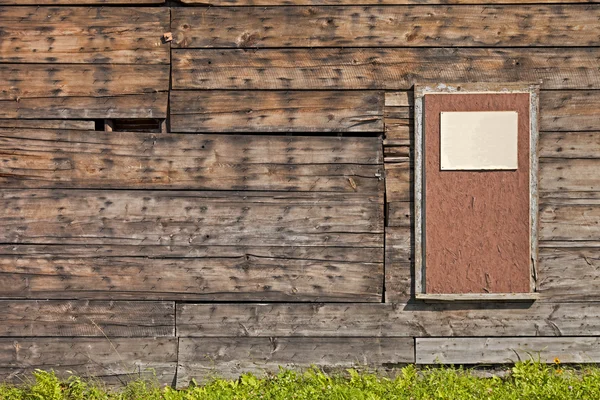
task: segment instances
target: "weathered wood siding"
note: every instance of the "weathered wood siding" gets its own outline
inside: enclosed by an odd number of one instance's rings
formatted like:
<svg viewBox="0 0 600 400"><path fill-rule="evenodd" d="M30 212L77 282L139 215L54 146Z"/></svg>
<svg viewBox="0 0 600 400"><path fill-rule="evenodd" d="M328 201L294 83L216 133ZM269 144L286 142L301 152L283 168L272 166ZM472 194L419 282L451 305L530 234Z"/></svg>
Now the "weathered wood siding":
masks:
<svg viewBox="0 0 600 400"><path fill-rule="evenodd" d="M35 368L73 371L117 383L153 371L161 383L181 385L216 374L234 378L242 372L272 370L278 365L305 367L309 365L387 367L408 362L503 363L541 350L544 361L557 356L567 362L597 362L600 331L600 66L600 2L587 0L433 0L185 0L163 4L163 0L0 0L0 278L0 378L16 379ZM413 299L413 85L440 82L527 82L540 84L539 259L535 286L541 297L535 303L503 302L434 304Z"/></svg>

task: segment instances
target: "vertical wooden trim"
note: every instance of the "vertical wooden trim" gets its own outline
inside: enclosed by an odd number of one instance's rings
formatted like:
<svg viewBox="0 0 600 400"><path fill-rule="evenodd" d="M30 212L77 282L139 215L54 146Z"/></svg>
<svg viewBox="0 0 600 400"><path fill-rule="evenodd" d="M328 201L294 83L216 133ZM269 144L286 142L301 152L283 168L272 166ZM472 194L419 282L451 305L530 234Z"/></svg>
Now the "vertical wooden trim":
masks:
<svg viewBox="0 0 600 400"><path fill-rule="evenodd" d="M424 231L424 211L423 206L425 199L424 185L426 179L423 172L425 153L423 146L424 134L424 94L459 94L482 93L496 94L511 93L530 93L530 99L530 237L531 259L530 287L532 292L536 291L538 248L538 146L539 91L540 84L522 83L493 83L450 85L440 83L436 85L415 85L414 89L415 157L414 207L415 213L415 260L414 264L415 288L415 297L423 299L429 299L425 285L425 274L426 262L424 254L425 242ZM472 300L467 296L463 298L460 294L431 296L430 300L455 300L459 299ZM505 296L510 301L510 293ZM481 296L482 300L488 296ZM490 300L495 298L491 295Z"/></svg>

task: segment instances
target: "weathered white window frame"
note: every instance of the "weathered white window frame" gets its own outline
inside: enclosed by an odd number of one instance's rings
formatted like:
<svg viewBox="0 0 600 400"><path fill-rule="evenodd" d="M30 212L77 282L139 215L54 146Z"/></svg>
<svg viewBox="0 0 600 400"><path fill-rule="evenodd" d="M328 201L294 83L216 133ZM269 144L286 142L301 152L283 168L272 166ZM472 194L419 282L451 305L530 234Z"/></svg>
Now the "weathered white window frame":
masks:
<svg viewBox="0 0 600 400"><path fill-rule="evenodd" d="M434 85L415 85L414 90L415 139L414 196L415 228L415 247L414 274L415 298L432 301L468 301L491 300L529 301L535 300L539 296L536 292L536 274L538 254L538 144L539 84L510 83L466 84L445 84L441 83ZM474 94L472 93L485 94L528 93L530 97L530 263L530 285L531 289L529 293L489 293L457 294L426 294L425 279L425 272L426 264L424 258L424 182L424 136L424 109L423 105L424 96L428 94Z"/></svg>

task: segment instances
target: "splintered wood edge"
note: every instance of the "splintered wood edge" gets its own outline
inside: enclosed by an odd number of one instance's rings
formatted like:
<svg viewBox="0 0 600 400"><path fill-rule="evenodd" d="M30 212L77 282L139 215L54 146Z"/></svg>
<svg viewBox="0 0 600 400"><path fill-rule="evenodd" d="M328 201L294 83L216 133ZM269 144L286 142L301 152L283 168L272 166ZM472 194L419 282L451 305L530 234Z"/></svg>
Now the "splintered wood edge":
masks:
<svg viewBox="0 0 600 400"><path fill-rule="evenodd" d="M414 86L414 124L415 146L414 151L415 157L414 186L415 238L415 256L414 265L415 287L415 298L434 301L504 300L525 301L532 301L538 298L537 292L538 230L538 169L539 111L539 93L541 81L536 83L516 82L502 83L479 83L419 85ZM425 199L424 189L425 179L423 168L425 156L423 146L423 100L425 94L473 94L475 93L495 94L512 93L528 93L530 97L530 240L530 293L522 294L490 294L486 293L478 294L427 294L425 283L425 257L424 253L425 239L423 226L424 216L423 206Z"/></svg>

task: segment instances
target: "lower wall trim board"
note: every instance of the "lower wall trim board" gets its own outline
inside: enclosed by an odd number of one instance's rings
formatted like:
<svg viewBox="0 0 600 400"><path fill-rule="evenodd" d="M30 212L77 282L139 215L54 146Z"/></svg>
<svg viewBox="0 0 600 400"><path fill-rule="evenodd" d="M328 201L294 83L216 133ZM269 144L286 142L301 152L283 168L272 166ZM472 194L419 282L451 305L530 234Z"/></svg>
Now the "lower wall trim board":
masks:
<svg viewBox="0 0 600 400"><path fill-rule="evenodd" d="M533 338L529 337L523 338L471 338L464 337L460 338L416 338L416 364L471 364L488 363L493 364L512 363L532 359L551 364L556 358L562 363L595 363L600 362L600 337L579 337Z"/></svg>
<svg viewBox="0 0 600 400"><path fill-rule="evenodd" d="M264 338L230 338L217 337L213 338L181 338L179 344L179 355L177 377L177 387L186 387L192 378L201 382L216 376L231 379L235 379L244 373L250 372L259 375L269 372L277 372L280 366L288 368L307 368L311 366L334 368L362 367L377 368L414 362L414 338L329 338L317 337L295 338L276 337Z"/></svg>
<svg viewBox="0 0 600 400"><path fill-rule="evenodd" d="M36 369L53 370L62 378L74 374L87 378L97 378L110 385L119 385L131 379L143 378L156 380L161 384L173 384L175 378L178 342L176 338L66 338L0 338L0 382L22 383L24 379L31 377L31 372Z"/></svg>

